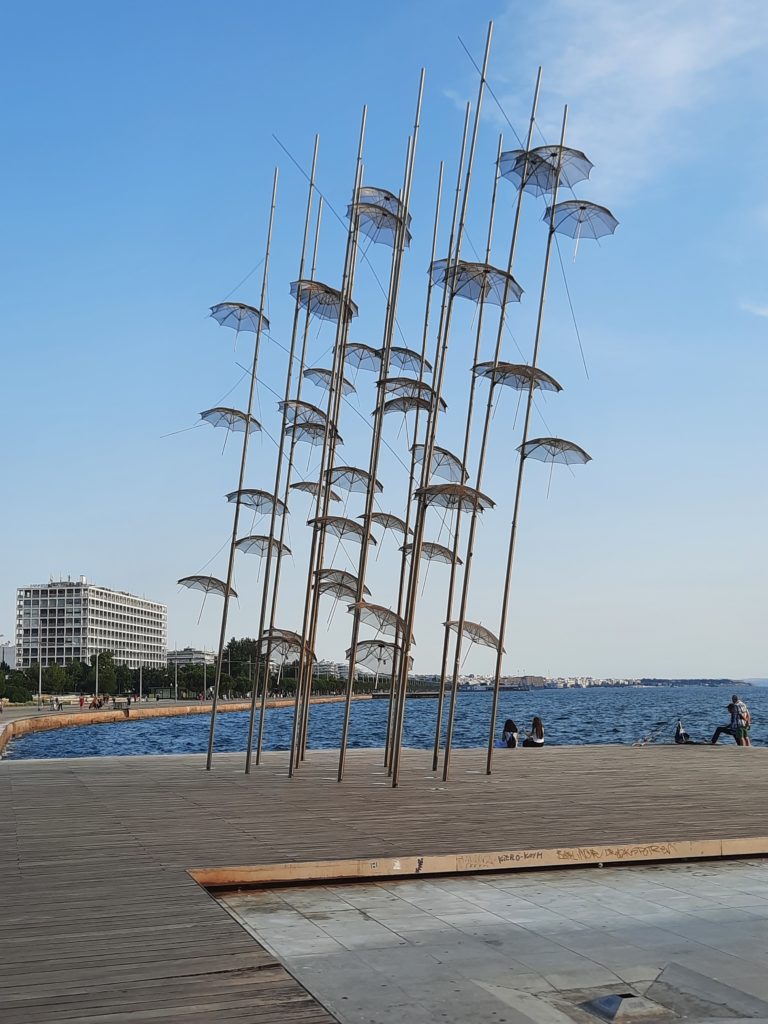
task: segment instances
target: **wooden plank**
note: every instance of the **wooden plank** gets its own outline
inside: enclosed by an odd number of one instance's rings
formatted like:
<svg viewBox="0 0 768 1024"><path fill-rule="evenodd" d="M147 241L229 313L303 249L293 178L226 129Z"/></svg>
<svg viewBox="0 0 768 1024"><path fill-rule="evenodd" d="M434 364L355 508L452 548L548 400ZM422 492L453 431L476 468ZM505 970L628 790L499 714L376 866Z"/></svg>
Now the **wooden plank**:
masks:
<svg viewBox="0 0 768 1024"><path fill-rule="evenodd" d="M498 755L494 776L483 775L483 751L455 751L453 780L446 786L432 774L427 752L406 751L402 786L392 791L377 752L351 750L344 784L336 784L334 752L315 752L292 780L287 777L284 754L271 754L249 777L242 773L242 755L218 755L213 773L205 773L201 756L0 762L0 953L0 1016L5 1024L181 1022L228 1020L258 1024L328 1024L333 1018L197 883L222 884L508 869L540 865L763 853L768 851L768 817L757 799L768 765L768 751L718 747L613 747L527 749Z"/></svg>

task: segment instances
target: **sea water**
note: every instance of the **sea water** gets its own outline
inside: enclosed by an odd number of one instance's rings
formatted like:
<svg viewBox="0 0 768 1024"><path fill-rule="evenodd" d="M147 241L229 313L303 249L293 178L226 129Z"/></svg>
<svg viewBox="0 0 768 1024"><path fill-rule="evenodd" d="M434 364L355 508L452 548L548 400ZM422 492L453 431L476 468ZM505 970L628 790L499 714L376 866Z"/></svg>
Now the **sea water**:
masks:
<svg viewBox="0 0 768 1024"><path fill-rule="evenodd" d="M513 718L522 732L529 729L532 717L539 714L544 723L547 744L631 744L652 735L654 742L670 742L679 716L693 740L708 740L717 725L726 723L733 687L661 686L639 687L504 691L500 694L496 734L500 734L505 719ZM12 759L200 753L206 751L210 717L206 713L61 729L30 734L11 743L5 754ZM479 747L487 743L492 694L463 692L458 695L453 741L455 747ZM349 748L384 746L388 700L354 701L351 711ZM429 749L433 743L438 700L426 698L407 701L404 746ZM339 747L344 703L313 705L310 716L309 747L314 749ZM247 746L248 712L227 712L217 717L216 750L241 751ZM265 750L290 749L293 715L292 707L267 710L264 730ZM751 709L753 720L752 741L761 746L768 737L768 689L744 686L738 692ZM728 736L720 742L733 743Z"/></svg>

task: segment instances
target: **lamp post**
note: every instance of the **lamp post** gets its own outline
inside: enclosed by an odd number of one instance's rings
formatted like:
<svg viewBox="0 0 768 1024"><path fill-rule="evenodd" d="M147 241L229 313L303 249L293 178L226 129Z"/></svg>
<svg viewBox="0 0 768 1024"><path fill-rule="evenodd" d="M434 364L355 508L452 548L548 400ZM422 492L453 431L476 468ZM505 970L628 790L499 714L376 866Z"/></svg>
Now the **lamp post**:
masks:
<svg viewBox="0 0 768 1024"><path fill-rule="evenodd" d="M141 704L143 693L143 666L140 662L139 669L139 701Z"/></svg>
<svg viewBox="0 0 768 1024"><path fill-rule="evenodd" d="M99 691L99 663L100 651L97 651L95 657L95 696L98 697Z"/></svg>
<svg viewBox="0 0 768 1024"><path fill-rule="evenodd" d="M174 680L175 700L178 701L178 661L174 661Z"/></svg>

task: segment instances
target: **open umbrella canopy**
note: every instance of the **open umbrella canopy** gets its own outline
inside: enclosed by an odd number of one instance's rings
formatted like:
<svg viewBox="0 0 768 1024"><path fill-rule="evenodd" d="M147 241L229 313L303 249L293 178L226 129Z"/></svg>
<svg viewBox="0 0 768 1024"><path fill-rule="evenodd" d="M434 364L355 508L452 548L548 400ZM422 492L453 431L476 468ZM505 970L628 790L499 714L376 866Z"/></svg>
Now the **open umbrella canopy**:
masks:
<svg viewBox="0 0 768 1024"><path fill-rule="evenodd" d="M394 642L381 639L368 639L358 641L355 662L357 666L366 668L378 674L390 674L396 667L399 660L399 646ZM409 656L408 663L409 671L413 664L413 658ZM347 660L351 657L352 652L351 648L346 651Z"/></svg>
<svg viewBox="0 0 768 1024"><path fill-rule="evenodd" d="M358 580L352 573L338 569L320 569L315 572L316 584L318 591L323 594L331 594L338 599L348 599L352 601L356 600ZM368 587L363 585L363 595L371 595Z"/></svg>
<svg viewBox="0 0 768 1024"><path fill-rule="evenodd" d="M430 268L431 277L433 284L452 287L453 294L475 301L482 301L500 306L512 301L520 301L523 291L512 275L487 263L463 261L451 262L445 258L433 262Z"/></svg>
<svg viewBox="0 0 768 1024"><path fill-rule="evenodd" d="M499 642L497 638L490 630L478 623L465 620L463 624L462 634L467 637L474 643L485 646L491 647L498 650ZM452 620L443 624L458 634L459 624L458 620ZM503 649L501 653L505 653Z"/></svg>
<svg viewBox="0 0 768 1024"><path fill-rule="evenodd" d="M279 540L262 535L250 535L237 540L235 547L239 550L249 554L255 554L261 557L265 556L269 552L273 555L291 555L291 550L287 545L281 544Z"/></svg>
<svg viewBox="0 0 768 1024"><path fill-rule="evenodd" d="M286 426L285 433L296 440L308 443L312 446L323 445L326 433L326 427L323 423L311 422L301 419ZM343 445L343 439L336 428L332 426L330 436L335 439L336 444Z"/></svg>
<svg viewBox="0 0 768 1024"><path fill-rule="evenodd" d="M323 320L338 322L344 306L344 300L339 290L315 280L301 279L291 283L290 290L292 295L299 303L301 307L308 310L311 315ZM358 309L355 303L350 300L347 305L347 316L351 318L358 315Z"/></svg>
<svg viewBox="0 0 768 1024"><path fill-rule="evenodd" d="M329 516L314 517L308 521L308 525L322 529L342 540L351 540L363 544L365 532L362 526L353 520L338 516ZM367 541L371 544L376 545L378 541L370 534Z"/></svg>
<svg viewBox="0 0 768 1024"><path fill-rule="evenodd" d="M312 494L317 497L320 490L320 483L313 481L299 481L290 485L290 489ZM329 491L329 501L339 502L342 500L341 495L331 489Z"/></svg>
<svg viewBox="0 0 768 1024"><path fill-rule="evenodd" d="M375 371L379 371L381 366L382 354L382 350L374 348L368 345L357 342L347 343L345 350L345 361L354 368Z"/></svg>
<svg viewBox="0 0 768 1024"><path fill-rule="evenodd" d="M291 630L274 627L263 631L259 639L259 645L260 653L268 656L270 660L284 664L289 661L296 660L300 657L302 649L302 639L300 634ZM305 646L305 655L310 657L312 661L317 660L307 644Z"/></svg>
<svg viewBox="0 0 768 1024"><path fill-rule="evenodd" d="M430 476L435 476L452 483L463 483L467 480L468 475L459 458L445 448L434 445L432 451L432 455L430 471ZM422 464L424 460L425 444L419 443L412 446L412 450L417 464Z"/></svg>
<svg viewBox="0 0 768 1024"><path fill-rule="evenodd" d="M327 420L327 415L322 409L315 405L301 400L293 399L278 402L278 407L284 414L287 422L293 424L297 422L309 423L324 426Z"/></svg>
<svg viewBox="0 0 768 1024"><path fill-rule="evenodd" d="M382 243L394 248L401 225L401 220L398 215L383 207L369 202L360 202L355 206L358 216L359 231L375 243ZM405 229L404 245L409 247L411 240L411 232ZM351 218L353 206L349 204L346 215Z"/></svg>
<svg viewBox="0 0 768 1024"><path fill-rule="evenodd" d="M250 434L261 430L261 425L254 417L234 408L224 407L216 407L200 413L200 418L215 427L222 427L235 432L245 432L246 428Z"/></svg>
<svg viewBox="0 0 768 1024"><path fill-rule="evenodd" d="M428 561L433 561L446 564L452 564L454 560L453 552L447 547L439 543L423 541L421 548L421 557ZM409 543L402 546L401 549L409 554L412 552L413 545ZM463 564L462 559L456 555L455 561L457 565Z"/></svg>
<svg viewBox="0 0 768 1024"><path fill-rule="evenodd" d="M369 472L352 466L337 466L326 471L327 482L351 493L366 493L369 487L371 478ZM374 483L376 492L381 492L384 486L376 479Z"/></svg>
<svg viewBox="0 0 768 1024"><path fill-rule="evenodd" d="M593 165L582 151L559 145L543 145L527 151L520 149L503 152L500 157L499 168L501 176L511 181L518 187L522 184L527 192L539 196L553 192L557 180L561 187L572 188L589 177ZM558 163L560 168L558 181Z"/></svg>
<svg viewBox="0 0 768 1024"><path fill-rule="evenodd" d="M516 364L500 362L488 361L476 364L473 368L476 375L488 379L495 385L502 385L518 390L528 390L532 387L544 391L551 391L558 392L562 390L561 385L552 377L543 371L525 364Z"/></svg>
<svg viewBox="0 0 768 1024"><path fill-rule="evenodd" d="M250 331L256 333L260 326L267 331L270 327L269 320L255 307L240 302L223 302L210 307L210 316L223 326L227 326L238 331Z"/></svg>
<svg viewBox="0 0 768 1024"><path fill-rule="evenodd" d="M419 352L404 346L392 346L390 350L390 359L389 361L390 369L399 369L405 372L419 373L423 367L424 372L431 372L432 368L431 364L426 358L422 358Z"/></svg>
<svg viewBox="0 0 768 1024"><path fill-rule="evenodd" d="M399 517L393 514L382 512L371 512L371 523L399 533L404 536L407 534L412 534L413 530ZM357 517L365 520L365 513Z"/></svg>
<svg viewBox="0 0 768 1024"><path fill-rule="evenodd" d="M405 622L395 612L383 606L363 601L348 605L349 614L359 613L360 621L376 628L378 632L394 636L399 632L402 637L405 630Z"/></svg>
<svg viewBox="0 0 768 1024"><path fill-rule="evenodd" d="M618 225L618 221L608 209L593 203L580 200L568 200L557 204L554 208L553 224L555 232L577 239L596 239L614 233ZM548 207L543 218L547 222L553 215L553 207Z"/></svg>
<svg viewBox="0 0 768 1024"><path fill-rule="evenodd" d="M592 459L585 450L575 443L558 438L535 438L518 447L524 458L533 458L539 461L570 465L585 464Z"/></svg>
<svg viewBox="0 0 768 1024"><path fill-rule="evenodd" d="M378 382L378 387L382 388L386 396L392 398L398 397L405 398L419 398L429 402L434 398L434 391L430 385L424 382L407 377L388 377ZM445 401L441 398L439 403L441 412L447 408Z"/></svg>
<svg viewBox="0 0 768 1024"><path fill-rule="evenodd" d="M434 484L426 487L417 489L414 496L429 506L441 507L449 510L470 511L474 509L481 512L494 507L495 503L487 496L475 488L460 484Z"/></svg>
<svg viewBox="0 0 768 1024"><path fill-rule="evenodd" d="M251 488L245 488L228 493L226 497L228 502L233 503L239 501L242 506L247 507L260 514L271 514L273 509L276 508L276 514L281 516L287 514L288 510L284 502L269 492L263 490Z"/></svg>
<svg viewBox="0 0 768 1024"><path fill-rule="evenodd" d="M379 207L394 215L400 219L402 216L403 210L401 201L396 195L387 189L371 186L362 186L359 191L358 196L359 202ZM407 218L407 223L409 228L412 220L410 213Z"/></svg>
<svg viewBox="0 0 768 1024"><path fill-rule="evenodd" d="M206 594L213 593L217 593L223 596L227 593L227 584L223 581L215 577L202 575L192 575L177 580L177 583L188 588L201 591ZM237 594L231 586L229 589L229 596L237 598Z"/></svg>
<svg viewBox="0 0 768 1024"><path fill-rule="evenodd" d="M325 390L330 390L333 379L333 371L325 368L314 367L310 367L303 370L303 375L306 379ZM355 387L348 379L341 377L341 392L345 396L355 392Z"/></svg>
<svg viewBox="0 0 768 1024"><path fill-rule="evenodd" d="M428 413L432 405L431 401L427 398L415 396L393 398L385 402L382 408L383 415L394 412L400 412L405 414L417 411Z"/></svg>

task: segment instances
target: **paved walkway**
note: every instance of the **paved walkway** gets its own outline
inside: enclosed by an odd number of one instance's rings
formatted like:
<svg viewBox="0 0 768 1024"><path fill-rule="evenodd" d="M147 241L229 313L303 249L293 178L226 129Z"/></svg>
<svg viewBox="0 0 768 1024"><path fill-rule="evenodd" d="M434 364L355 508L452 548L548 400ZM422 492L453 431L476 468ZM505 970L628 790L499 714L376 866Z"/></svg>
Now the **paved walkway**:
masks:
<svg viewBox="0 0 768 1024"><path fill-rule="evenodd" d="M629 992L658 1004L657 1019L685 1014L687 1021L716 1017L768 1017L768 978L765 968L768 940L768 861L740 861L474 876L325 887L296 887L222 896L222 902L344 1024L464 1024L468 1021L513 1021L522 1024L557 1024L591 1018L578 1007L592 998Z"/></svg>

